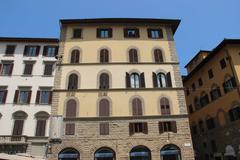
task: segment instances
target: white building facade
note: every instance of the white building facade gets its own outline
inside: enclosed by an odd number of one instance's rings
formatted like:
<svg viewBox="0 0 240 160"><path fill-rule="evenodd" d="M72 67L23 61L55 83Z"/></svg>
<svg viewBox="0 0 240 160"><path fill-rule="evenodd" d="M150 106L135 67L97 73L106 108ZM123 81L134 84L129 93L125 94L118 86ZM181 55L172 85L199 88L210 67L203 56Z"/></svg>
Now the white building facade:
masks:
<svg viewBox="0 0 240 160"><path fill-rule="evenodd" d="M9 154L22 153L26 153L34 156L45 157L46 148L48 140L50 119L52 90L54 79L56 58L55 57L58 51L58 39L50 38L0 38L0 127L1 125L0 134L0 152Z"/></svg>

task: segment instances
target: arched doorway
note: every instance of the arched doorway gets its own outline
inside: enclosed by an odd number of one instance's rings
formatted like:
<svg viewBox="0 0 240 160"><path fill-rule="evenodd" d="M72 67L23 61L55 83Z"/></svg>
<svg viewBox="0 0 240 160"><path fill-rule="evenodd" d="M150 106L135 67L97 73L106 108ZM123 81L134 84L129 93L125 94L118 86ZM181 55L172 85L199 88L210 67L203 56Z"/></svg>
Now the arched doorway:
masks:
<svg viewBox="0 0 240 160"><path fill-rule="evenodd" d="M147 147L143 146L137 146L133 148L130 152L130 160L151 160L151 152Z"/></svg>
<svg viewBox="0 0 240 160"><path fill-rule="evenodd" d="M59 153L58 158L58 160L80 160L80 155L78 151L76 149L72 148L68 148L63 150Z"/></svg>
<svg viewBox="0 0 240 160"><path fill-rule="evenodd" d="M94 160L113 160L117 159L115 157L115 153L112 149L104 147L105 148L101 148L97 150L94 154Z"/></svg>
<svg viewBox="0 0 240 160"><path fill-rule="evenodd" d="M181 152L179 148L180 147L175 146L177 145L170 144L169 145L165 145L160 151L161 160L181 160Z"/></svg>

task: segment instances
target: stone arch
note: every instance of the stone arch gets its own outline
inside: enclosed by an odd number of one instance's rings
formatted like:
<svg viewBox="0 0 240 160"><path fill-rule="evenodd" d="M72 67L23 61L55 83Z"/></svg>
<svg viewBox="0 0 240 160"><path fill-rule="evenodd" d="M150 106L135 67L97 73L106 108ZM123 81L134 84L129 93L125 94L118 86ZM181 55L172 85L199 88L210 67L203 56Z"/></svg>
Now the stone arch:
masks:
<svg viewBox="0 0 240 160"><path fill-rule="evenodd" d="M77 149L73 148L68 147L70 148L65 148L60 151L58 155L58 159L61 160L59 159L63 160L67 160L69 158L75 158L72 160L76 159L74 160L80 160L80 153Z"/></svg>
<svg viewBox="0 0 240 160"><path fill-rule="evenodd" d="M115 151L111 148L107 147L102 147L98 149L94 152L94 160L101 160L101 158L108 158L108 160L116 160L116 155Z"/></svg>
<svg viewBox="0 0 240 160"><path fill-rule="evenodd" d="M35 118L38 119L48 119L50 116L50 114L44 111L40 111L35 114L34 115Z"/></svg>
<svg viewBox="0 0 240 160"><path fill-rule="evenodd" d="M19 111L17 111L12 114L13 119L26 119L28 116L29 115L25 112L21 110Z"/></svg>
<svg viewBox="0 0 240 160"><path fill-rule="evenodd" d="M166 157L166 158L170 156L173 158L174 157L175 159L173 160L181 160L181 150L177 145L173 144L168 144L164 146L163 146L160 151L160 155L161 159L162 160Z"/></svg>
<svg viewBox="0 0 240 160"><path fill-rule="evenodd" d="M136 146L131 149L129 153L130 160L134 160L136 157L140 157L144 158L142 157L146 158L143 160L151 160L152 158L151 154L151 150L147 147L143 145L138 145L140 146Z"/></svg>

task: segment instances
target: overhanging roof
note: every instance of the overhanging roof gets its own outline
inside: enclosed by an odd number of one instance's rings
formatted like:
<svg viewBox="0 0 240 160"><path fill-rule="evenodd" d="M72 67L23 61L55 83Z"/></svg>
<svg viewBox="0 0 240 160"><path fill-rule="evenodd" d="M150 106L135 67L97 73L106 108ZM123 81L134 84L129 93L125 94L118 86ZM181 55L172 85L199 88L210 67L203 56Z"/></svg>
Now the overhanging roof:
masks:
<svg viewBox="0 0 240 160"><path fill-rule="evenodd" d="M58 43L59 41L59 39L55 38L36 38L20 37L0 37L0 42L47 42Z"/></svg>

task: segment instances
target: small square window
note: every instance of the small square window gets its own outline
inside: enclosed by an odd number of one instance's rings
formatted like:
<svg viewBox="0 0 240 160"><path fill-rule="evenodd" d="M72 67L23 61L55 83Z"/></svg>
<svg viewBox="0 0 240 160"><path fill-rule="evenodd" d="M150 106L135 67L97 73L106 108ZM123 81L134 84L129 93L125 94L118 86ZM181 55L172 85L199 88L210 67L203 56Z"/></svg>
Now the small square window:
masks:
<svg viewBox="0 0 240 160"><path fill-rule="evenodd" d="M201 78L199 78L198 81L199 86L202 86L203 84L203 82Z"/></svg>
<svg viewBox="0 0 240 160"><path fill-rule="evenodd" d="M43 56L50 57L55 57L53 56L57 55L58 51L58 47L56 46L44 46Z"/></svg>
<svg viewBox="0 0 240 160"><path fill-rule="evenodd" d="M38 56L40 48L40 46L25 46L24 52L24 56L33 57Z"/></svg>
<svg viewBox="0 0 240 160"><path fill-rule="evenodd" d="M124 37L127 38L139 38L139 30L137 29L124 29Z"/></svg>
<svg viewBox="0 0 240 160"><path fill-rule="evenodd" d="M73 38L82 38L82 29L73 29Z"/></svg>
<svg viewBox="0 0 240 160"><path fill-rule="evenodd" d="M6 48L5 55L8 56L12 56L13 55L15 51L16 45L7 45Z"/></svg>
<svg viewBox="0 0 240 160"><path fill-rule="evenodd" d="M154 39L158 39L163 38L163 33L161 29L148 29L148 37Z"/></svg>
<svg viewBox="0 0 240 160"><path fill-rule="evenodd" d="M214 74L213 76L213 72L212 69L209 69L208 72L209 79L213 78Z"/></svg>
<svg viewBox="0 0 240 160"><path fill-rule="evenodd" d="M12 75L13 65L13 63L4 62L3 64L0 64L0 71L1 75L8 76Z"/></svg>
<svg viewBox="0 0 240 160"><path fill-rule="evenodd" d="M112 36L112 29L97 29L97 38L111 38Z"/></svg>
<svg viewBox="0 0 240 160"><path fill-rule="evenodd" d="M226 67L226 63L225 59L221 59L220 62L221 69L224 69Z"/></svg>

